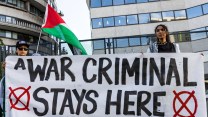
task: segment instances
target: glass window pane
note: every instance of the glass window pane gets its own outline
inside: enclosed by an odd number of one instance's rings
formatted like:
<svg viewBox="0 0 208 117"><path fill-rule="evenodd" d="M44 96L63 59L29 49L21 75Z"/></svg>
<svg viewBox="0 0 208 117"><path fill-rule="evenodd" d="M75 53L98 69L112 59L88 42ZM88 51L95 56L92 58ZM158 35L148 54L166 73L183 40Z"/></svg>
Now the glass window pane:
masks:
<svg viewBox="0 0 208 117"><path fill-rule="evenodd" d="M162 21L162 18L161 13L151 13L151 22L158 22Z"/></svg>
<svg viewBox="0 0 208 117"><path fill-rule="evenodd" d="M11 23L12 22L12 18L10 17L6 17L6 22Z"/></svg>
<svg viewBox="0 0 208 117"><path fill-rule="evenodd" d="M0 16L0 20L1 22L5 22L6 21L6 17L4 16Z"/></svg>
<svg viewBox="0 0 208 117"><path fill-rule="evenodd" d="M110 18L103 18L104 26L105 27L114 26L114 21L113 17L108 17Z"/></svg>
<svg viewBox="0 0 208 117"><path fill-rule="evenodd" d="M17 39L17 33L12 32L14 33L12 33L12 38L15 39Z"/></svg>
<svg viewBox="0 0 208 117"><path fill-rule="evenodd" d="M95 28L99 28L103 27L102 20L102 18L95 18L97 19L92 19L92 27Z"/></svg>
<svg viewBox="0 0 208 117"><path fill-rule="evenodd" d="M163 20L164 21L170 21L174 20L174 15L173 11L170 11L166 12L162 12Z"/></svg>
<svg viewBox="0 0 208 117"><path fill-rule="evenodd" d="M127 16L127 24L138 24L138 19L137 15L129 15L131 16Z"/></svg>
<svg viewBox="0 0 208 117"><path fill-rule="evenodd" d="M150 22L150 18L149 14L139 14L139 22L140 24L145 23L149 23Z"/></svg>
<svg viewBox="0 0 208 117"><path fill-rule="evenodd" d="M11 38L11 32L10 31L6 31L6 36L7 38Z"/></svg>
<svg viewBox="0 0 208 117"><path fill-rule="evenodd" d="M8 3L12 3L12 0L7 0Z"/></svg>
<svg viewBox="0 0 208 117"><path fill-rule="evenodd" d="M148 0L137 0L137 3L143 3L148 2Z"/></svg>
<svg viewBox="0 0 208 117"><path fill-rule="evenodd" d="M119 38L121 39L116 39L117 43L117 47L128 47L128 38Z"/></svg>
<svg viewBox="0 0 208 117"><path fill-rule="evenodd" d="M127 25L126 24L126 16L119 16L115 17L115 26Z"/></svg>
<svg viewBox="0 0 208 117"><path fill-rule="evenodd" d="M102 0L102 6L112 6L113 2L112 0Z"/></svg>
<svg viewBox="0 0 208 117"><path fill-rule="evenodd" d="M141 37L141 45L148 45L149 43L149 38L147 37Z"/></svg>
<svg viewBox="0 0 208 117"><path fill-rule="evenodd" d="M124 4L124 0L113 0L113 5L120 5Z"/></svg>
<svg viewBox="0 0 208 117"><path fill-rule="evenodd" d="M136 0L125 0L125 4L129 4L136 3Z"/></svg>
<svg viewBox="0 0 208 117"><path fill-rule="evenodd" d="M6 31L2 30L0 30L0 37L6 37Z"/></svg>
<svg viewBox="0 0 208 117"><path fill-rule="evenodd" d="M182 19L186 19L186 14L185 10L181 10L179 11L174 11L175 15L175 19L178 20Z"/></svg>
<svg viewBox="0 0 208 117"><path fill-rule="evenodd" d="M204 14L208 14L208 4L204 4L206 5L203 5L203 10Z"/></svg>
<svg viewBox="0 0 208 117"><path fill-rule="evenodd" d="M183 42L190 41L190 33L188 32L177 32L179 33L174 35L175 39L175 42Z"/></svg>
<svg viewBox="0 0 208 117"><path fill-rule="evenodd" d="M90 0L90 4L91 8L100 7L101 7L101 0Z"/></svg>
<svg viewBox="0 0 208 117"><path fill-rule="evenodd" d="M129 42L130 46L134 46L141 45L140 40L140 38L138 37L131 37L130 39L129 37Z"/></svg>
<svg viewBox="0 0 208 117"><path fill-rule="evenodd" d="M93 42L93 49L104 49L105 47L105 41L103 40L96 40L94 41Z"/></svg>
<svg viewBox="0 0 208 117"><path fill-rule="evenodd" d="M190 31L191 35L191 40L193 40L202 39L207 37L207 35L205 31L205 28L200 28L198 29L192 30Z"/></svg>
<svg viewBox="0 0 208 117"><path fill-rule="evenodd" d="M201 6L196 6L198 7L192 7L194 8L187 9L187 12L188 18L193 18L199 16L203 15L202 14L202 10Z"/></svg>

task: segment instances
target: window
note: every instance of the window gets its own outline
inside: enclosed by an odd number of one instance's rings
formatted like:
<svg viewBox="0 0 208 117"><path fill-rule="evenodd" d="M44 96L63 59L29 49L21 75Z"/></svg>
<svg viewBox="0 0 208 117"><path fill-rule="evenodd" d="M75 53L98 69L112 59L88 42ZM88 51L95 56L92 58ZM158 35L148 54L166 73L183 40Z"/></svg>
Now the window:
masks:
<svg viewBox="0 0 208 117"><path fill-rule="evenodd" d="M145 23L149 23L150 22L150 18L149 14L139 14L139 22L140 24Z"/></svg>
<svg viewBox="0 0 208 117"><path fill-rule="evenodd" d="M186 14L185 10L179 10L181 11L177 11L173 12L175 13L175 19L177 20L186 19Z"/></svg>
<svg viewBox="0 0 208 117"><path fill-rule="evenodd" d="M5 16L1 16L0 14L0 20L1 22L5 22L6 21L6 17Z"/></svg>
<svg viewBox="0 0 208 117"><path fill-rule="evenodd" d="M148 2L148 0L137 0L137 3L143 3Z"/></svg>
<svg viewBox="0 0 208 117"><path fill-rule="evenodd" d="M0 30L0 37L6 37L6 31L2 30Z"/></svg>
<svg viewBox="0 0 208 117"><path fill-rule="evenodd" d="M103 18L104 26L105 27L115 26L114 25L114 21L113 17L108 17L110 18Z"/></svg>
<svg viewBox="0 0 208 117"><path fill-rule="evenodd" d="M190 41L190 33L188 32L178 32L178 34L174 34L175 43L176 42L183 42Z"/></svg>
<svg viewBox="0 0 208 117"><path fill-rule="evenodd" d="M115 17L115 26L119 26L126 25L126 16L119 16Z"/></svg>
<svg viewBox="0 0 208 117"><path fill-rule="evenodd" d="M151 13L151 22L158 22L162 21L162 18L161 13Z"/></svg>
<svg viewBox="0 0 208 117"><path fill-rule="evenodd" d="M162 12L163 20L164 21L170 21L174 20L174 15L173 11L168 11L166 12Z"/></svg>
<svg viewBox="0 0 208 117"><path fill-rule="evenodd" d="M130 37L129 40L129 45L132 46L136 46L141 45L140 40L140 38L138 37Z"/></svg>
<svg viewBox="0 0 208 117"><path fill-rule="evenodd" d="M15 39L17 39L17 33L13 32L12 34L12 38Z"/></svg>
<svg viewBox="0 0 208 117"><path fill-rule="evenodd" d="M7 38L11 38L11 31L6 31L6 36Z"/></svg>
<svg viewBox="0 0 208 117"><path fill-rule="evenodd" d="M131 15L127 16L127 24L138 24L138 20L137 15Z"/></svg>
<svg viewBox="0 0 208 117"><path fill-rule="evenodd" d="M97 19L92 19L92 24L93 26L91 27L95 28L99 28L103 27L102 20L102 18L95 18Z"/></svg>
<svg viewBox="0 0 208 117"><path fill-rule="evenodd" d="M94 41L93 42L93 49L104 49L105 47L105 41L103 40L96 40Z"/></svg>
<svg viewBox="0 0 208 117"><path fill-rule="evenodd" d="M112 0L102 0L102 6L112 6L113 2Z"/></svg>
<svg viewBox="0 0 208 117"><path fill-rule="evenodd" d="M128 38L119 38L121 39L116 39L116 43L117 41L116 45L117 43L117 47L128 47Z"/></svg>
<svg viewBox="0 0 208 117"><path fill-rule="evenodd" d="M189 9L187 9L187 12L188 18L194 18L195 17L203 15L202 14L202 10L201 6L197 6Z"/></svg>
<svg viewBox="0 0 208 117"><path fill-rule="evenodd" d="M10 17L6 17L6 22L11 23L12 23L12 18Z"/></svg>
<svg viewBox="0 0 208 117"><path fill-rule="evenodd" d="M125 0L125 4L129 4L136 3L136 0Z"/></svg>
<svg viewBox="0 0 208 117"><path fill-rule="evenodd" d="M204 14L208 14L208 4L205 4L201 7L203 7L203 12Z"/></svg>
<svg viewBox="0 0 208 117"><path fill-rule="evenodd" d="M205 28L198 28L200 29L195 29L190 31L191 35L191 40L193 40L202 39L207 37L207 35L205 31Z"/></svg>
<svg viewBox="0 0 208 117"><path fill-rule="evenodd" d="M124 4L124 0L113 0L113 5L120 5Z"/></svg>
<svg viewBox="0 0 208 117"><path fill-rule="evenodd" d="M90 5L92 8L101 7L101 0L90 0Z"/></svg>
<svg viewBox="0 0 208 117"><path fill-rule="evenodd" d="M12 4L12 0L7 0L7 2Z"/></svg>
<svg viewBox="0 0 208 117"><path fill-rule="evenodd" d="M149 43L149 38L147 37L141 37L141 45L148 45Z"/></svg>
<svg viewBox="0 0 208 117"><path fill-rule="evenodd" d="M158 0L149 0L149 2L156 1L160 1Z"/></svg>

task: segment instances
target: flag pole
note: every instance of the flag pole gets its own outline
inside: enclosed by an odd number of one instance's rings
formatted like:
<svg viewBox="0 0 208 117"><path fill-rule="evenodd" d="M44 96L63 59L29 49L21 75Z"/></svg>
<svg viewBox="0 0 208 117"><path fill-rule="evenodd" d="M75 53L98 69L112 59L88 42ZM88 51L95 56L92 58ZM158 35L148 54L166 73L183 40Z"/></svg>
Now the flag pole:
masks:
<svg viewBox="0 0 208 117"><path fill-rule="evenodd" d="M42 29L41 29L39 37L38 44L36 50L36 55L38 52L40 41L41 36L42 32Z"/></svg>

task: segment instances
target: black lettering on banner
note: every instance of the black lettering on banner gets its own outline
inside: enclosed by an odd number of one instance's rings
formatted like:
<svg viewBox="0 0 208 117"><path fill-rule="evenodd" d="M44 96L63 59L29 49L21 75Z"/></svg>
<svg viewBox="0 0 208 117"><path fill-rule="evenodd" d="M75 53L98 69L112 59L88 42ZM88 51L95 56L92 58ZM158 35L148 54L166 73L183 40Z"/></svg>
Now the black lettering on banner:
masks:
<svg viewBox="0 0 208 117"><path fill-rule="evenodd" d="M112 90L108 90L107 93L106 105L105 114L110 114L110 106L116 106L116 113L117 115L122 113L121 112L120 109L121 111L121 104L122 90L118 90L117 95L117 100L116 101L112 101L111 99L112 95Z"/></svg>
<svg viewBox="0 0 208 117"><path fill-rule="evenodd" d="M119 69L120 67L119 62L120 64L120 58L116 58L115 63L115 85L118 85L119 83L119 77L120 73Z"/></svg>
<svg viewBox="0 0 208 117"><path fill-rule="evenodd" d="M91 79L88 79L87 74L87 68L90 61L92 61L94 67L97 63L96 60L92 58L87 58L84 63L82 71L83 71L82 74L83 76L83 80L88 83L90 83L96 80L96 76L98 75L94 74L93 75ZM91 70L90 72L92 72Z"/></svg>
<svg viewBox="0 0 208 117"><path fill-rule="evenodd" d="M85 98L87 98L85 99L92 103L92 105L93 105L91 110L88 111L88 108L86 103L83 104L83 112L86 114L90 114L94 113L97 109L97 104L95 100L91 97L89 96L92 94L94 94L94 97L98 97L99 95L96 91L92 90L89 90L86 94Z"/></svg>
<svg viewBox="0 0 208 117"><path fill-rule="evenodd" d="M84 88L82 91L80 97L76 89L73 89L72 91L74 94L78 102L76 112L77 115L81 114L80 113L81 106L86 93L86 91Z"/></svg>
<svg viewBox="0 0 208 117"><path fill-rule="evenodd" d="M73 73L71 73L73 72L69 70L69 68L72 64L72 60L68 57L65 57L61 58L61 80L65 80L65 73L66 73L70 76L72 81L75 81L75 77Z"/></svg>
<svg viewBox="0 0 208 117"><path fill-rule="evenodd" d="M45 79L47 82L50 77L51 72L54 72L55 73L55 77L58 82L59 78L59 74L56 60L55 59L51 59L48 69L46 75Z"/></svg>
<svg viewBox="0 0 208 117"><path fill-rule="evenodd" d="M42 103L44 105L45 109L46 110L40 110L44 112L39 112L37 108L33 108L34 112L37 116L43 116L47 114L49 109L49 105L46 99L38 97L38 93L41 91L44 91L45 93L49 93L49 90L45 87L41 87L37 89L36 89L33 94L34 101L35 100L38 102Z"/></svg>
<svg viewBox="0 0 208 117"><path fill-rule="evenodd" d="M73 113L74 115L73 101L72 100L71 91L70 90L66 90L62 105L60 110L59 115L63 115L65 108L65 107L69 107L69 109L72 115ZM68 103L68 104L67 105L67 103Z"/></svg>
<svg viewBox="0 0 208 117"><path fill-rule="evenodd" d="M147 65L148 59L147 58L143 58L142 72L142 85L147 85Z"/></svg>
<svg viewBox="0 0 208 117"><path fill-rule="evenodd" d="M40 65L37 65L34 71L33 68L33 63L32 59L27 59L28 63L28 68L30 76L30 81L33 82L34 82L37 77L38 73L40 77L40 81L43 81L45 76L46 67L48 62L48 59L46 58L44 58L43 66L42 69Z"/></svg>
<svg viewBox="0 0 208 117"><path fill-rule="evenodd" d="M183 58L183 66L184 80L184 86L197 86L197 82L189 82L188 79L188 58Z"/></svg>
<svg viewBox="0 0 208 117"><path fill-rule="evenodd" d="M173 78L177 79L176 80L176 86L180 86L181 85L179 73L177 68L176 61L173 57L172 59L171 57L168 71L166 84L169 85L171 84L171 79ZM175 76L176 77L173 77L173 72Z"/></svg>
<svg viewBox="0 0 208 117"><path fill-rule="evenodd" d="M53 100L52 107L52 115L56 115L57 103L58 97L58 93L62 92L62 93L66 90L63 88L53 88L52 87L51 92L54 92Z"/></svg>
<svg viewBox="0 0 208 117"><path fill-rule="evenodd" d="M140 62L140 58L135 58L134 62L133 63L131 69L128 61L125 57L125 59L123 59L122 64L122 84L125 85L126 83L126 70L131 78L135 73L135 84L138 85L139 83L139 72Z"/></svg>
<svg viewBox="0 0 208 117"><path fill-rule="evenodd" d="M150 116L153 114L148 110L149 109L144 106L147 104L148 104L151 98L151 94L149 92L145 91L140 91L139 93L138 91L137 100L137 105L138 109L137 110L137 115L140 116L141 116L141 110L142 110L149 116ZM143 94L147 96L144 96L147 98L143 101L142 102L143 97L142 99L143 95L142 97Z"/></svg>
<svg viewBox="0 0 208 117"><path fill-rule="evenodd" d="M153 100L153 115L156 116L161 116L159 117L163 116L164 117L164 112L158 112L158 111L157 107L162 105L160 104L162 103L158 102L158 97L161 96L166 96L166 92L154 92L153 95L154 99Z"/></svg>
<svg viewBox="0 0 208 117"><path fill-rule="evenodd" d="M98 84L102 84L102 76L104 76L105 77L107 82L109 83L107 84L112 84L113 83L111 79L107 73L108 72L106 71L110 69L112 65L112 61L108 58L100 58L99 60L99 64L98 79ZM104 66L104 61L108 62L107 66L104 67L103 64Z"/></svg>
<svg viewBox="0 0 208 117"><path fill-rule="evenodd" d="M17 70L18 68L22 68L22 70L25 70L26 69L25 64L22 58L18 58L18 60L16 64L15 65L14 69Z"/></svg>
<svg viewBox="0 0 208 117"><path fill-rule="evenodd" d="M129 101L129 96L132 95L137 95L137 91L125 91L124 98L124 112L123 110L125 116L126 115L135 115L135 112L133 111L129 111L129 107L130 105L134 105L134 102L133 101Z"/></svg>
<svg viewBox="0 0 208 117"><path fill-rule="evenodd" d="M155 72L155 73L159 82L161 86L165 85L165 77L164 79L165 75L165 58L161 58L161 73L159 73L159 70L154 59L155 58L150 58L150 81L149 85L152 86L154 85L154 70Z"/></svg>

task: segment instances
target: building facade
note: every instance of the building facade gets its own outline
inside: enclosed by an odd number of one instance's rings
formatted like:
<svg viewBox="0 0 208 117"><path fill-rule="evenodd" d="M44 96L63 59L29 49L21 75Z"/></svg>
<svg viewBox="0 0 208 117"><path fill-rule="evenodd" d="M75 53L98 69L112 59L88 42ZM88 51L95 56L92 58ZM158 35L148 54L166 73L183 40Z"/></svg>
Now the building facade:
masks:
<svg viewBox="0 0 208 117"><path fill-rule="evenodd" d="M18 40L24 40L28 42L31 46L30 47L29 53L32 54L36 52L38 42L41 29L41 25L43 24L43 20L47 3L48 3L48 0L0 0L0 40L1 40L3 44L7 46L6 49L7 53L11 54L15 54L15 45ZM42 33L40 41L39 52L42 55L53 55L57 52L54 49L54 45L55 43L51 37L46 34ZM53 0L49 0L50 4L55 8L56 8L55 1Z"/></svg>
<svg viewBox="0 0 208 117"><path fill-rule="evenodd" d="M90 12L91 24L92 31L91 32L93 43L93 54L124 53L131 53L146 52L149 44L155 40L154 29L158 24L165 24L168 28L170 33L170 37L171 41L179 44L181 52L204 53L204 65L205 79L208 80L208 21L207 23L208 15L208 0L87 0L87 4L89 8Z"/></svg>

